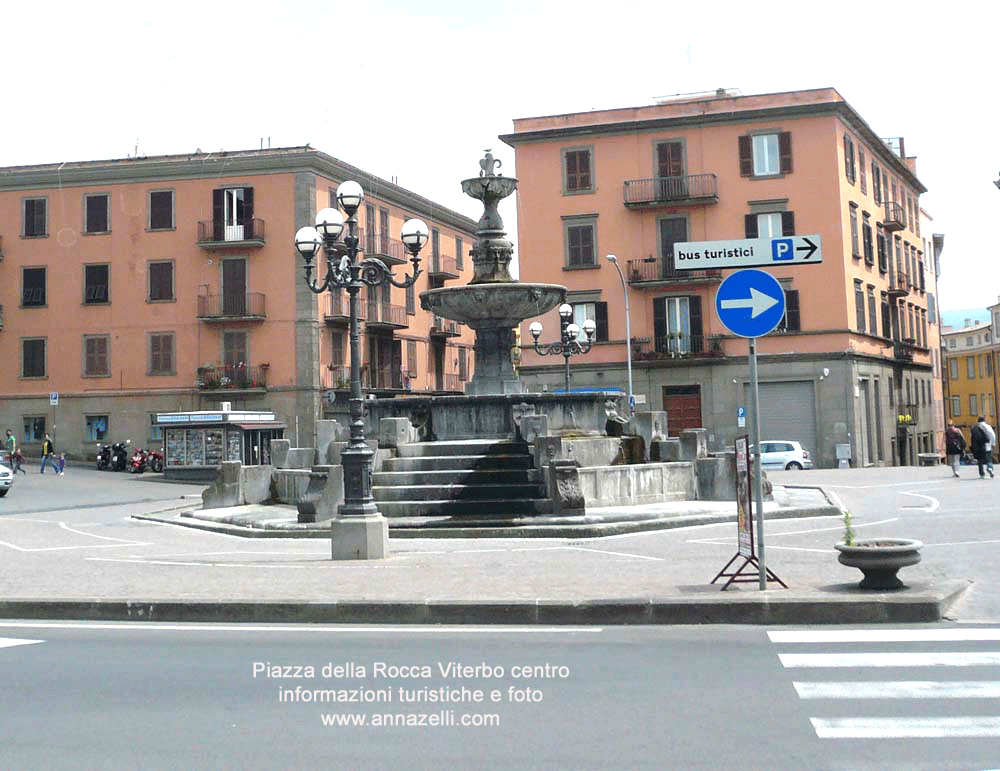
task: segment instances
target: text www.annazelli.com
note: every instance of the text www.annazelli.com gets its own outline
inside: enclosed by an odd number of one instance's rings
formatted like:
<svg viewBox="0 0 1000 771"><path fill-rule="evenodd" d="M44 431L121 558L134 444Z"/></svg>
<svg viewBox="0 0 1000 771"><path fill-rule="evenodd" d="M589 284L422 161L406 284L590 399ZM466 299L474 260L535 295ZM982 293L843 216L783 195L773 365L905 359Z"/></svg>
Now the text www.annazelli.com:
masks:
<svg viewBox="0 0 1000 771"><path fill-rule="evenodd" d="M322 725L332 727L491 727L500 725L500 716L495 714L483 714L473 713L456 715L453 710L444 710L436 713L395 713L353 714L327 713L321 714Z"/></svg>

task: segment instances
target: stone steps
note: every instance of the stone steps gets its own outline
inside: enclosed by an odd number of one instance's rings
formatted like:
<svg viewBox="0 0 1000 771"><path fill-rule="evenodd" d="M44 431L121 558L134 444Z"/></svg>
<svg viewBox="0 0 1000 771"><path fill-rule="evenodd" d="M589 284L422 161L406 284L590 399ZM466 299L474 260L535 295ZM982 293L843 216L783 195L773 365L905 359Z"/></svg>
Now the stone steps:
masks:
<svg viewBox="0 0 1000 771"><path fill-rule="evenodd" d="M542 478L540 473L534 469L488 469L477 468L473 469L398 470L377 472L373 474L373 486L391 488L406 486L432 485L437 486L480 486L530 484L539 484Z"/></svg>
<svg viewBox="0 0 1000 771"><path fill-rule="evenodd" d="M456 500L452 499L409 501L378 501L377 505L380 513L388 519L429 517L434 518L449 517L456 526L474 526L481 522L495 524L506 521L552 513L553 509L551 501L544 499ZM447 526L443 522L437 521L437 526Z"/></svg>
<svg viewBox="0 0 1000 771"><path fill-rule="evenodd" d="M529 455L492 454L471 456L457 455L398 457L385 461L383 468L389 472L434 471L442 471L449 470L485 472L533 468L533 458Z"/></svg>

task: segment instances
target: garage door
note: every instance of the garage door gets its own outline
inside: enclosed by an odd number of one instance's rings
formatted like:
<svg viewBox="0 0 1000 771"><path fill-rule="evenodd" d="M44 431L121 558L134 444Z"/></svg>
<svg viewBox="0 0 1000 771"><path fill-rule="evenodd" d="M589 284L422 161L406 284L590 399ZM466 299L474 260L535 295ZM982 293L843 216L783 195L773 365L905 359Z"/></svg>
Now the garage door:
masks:
<svg viewBox="0 0 1000 771"><path fill-rule="evenodd" d="M815 461L818 457L818 448L815 410L814 381L787 381L775 383L759 383L759 391L762 440L773 439L782 439L799 441L805 449L809 450ZM749 385L744 392L748 415L751 420Z"/></svg>

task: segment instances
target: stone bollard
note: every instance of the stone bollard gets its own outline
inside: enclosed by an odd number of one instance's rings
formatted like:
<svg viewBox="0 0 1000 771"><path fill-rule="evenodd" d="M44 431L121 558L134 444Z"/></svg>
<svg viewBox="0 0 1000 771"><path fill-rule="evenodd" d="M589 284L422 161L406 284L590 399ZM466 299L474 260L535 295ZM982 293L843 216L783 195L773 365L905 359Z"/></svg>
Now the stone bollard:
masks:
<svg viewBox="0 0 1000 771"><path fill-rule="evenodd" d="M548 487L549 497L553 504L553 514L563 516L583 515L585 511L585 500L579 480L579 465L573 460L553 460L544 469Z"/></svg>
<svg viewBox="0 0 1000 771"><path fill-rule="evenodd" d="M203 508L207 509L229 507L244 504L242 488L242 463L238 461L224 461L221 465L213 484L202 491Z"/></svg>
<svg viewBox="0 0 1000 771"><path fill-rule="evenodd" d="M535 442L536 438L543 438L548 436L548 417L543 414L531 414L522 416L517 424L517 434L520 439L530 444Z"/></svg>
<svg viewBox="0 0 1000 771"><path fill-rule="evenodd" d="M653 462L678 462L682 459L680 438L670 437L662 440L654 441L650 448L650 460Z"/></svg>
<svg viewBox="0 0 1000 771"><path fill-rule="evenodd" d="M380 419L378 440L381 447L397 448L410 443L411 435L411 421L407 418L390 417Z"/></svg>
<svg viewBox="0 0 1000 771"><path fill-rule="evenodd" d="M313 467L306 492L297 503L298 523L311 523L328 520L337 516L339 506L344 500L343 466L318 465Z"/></svg>
<svg viewBox="0 0 1000 771"><path fill-rule="evenodd" d="M683 430L680 435L681 451L681 459L685 461L693 461L707 456L707 430L703 428Z"/></svg>
<svg viewBox="0 0 1000 771"><path fill-rule="evenodd" d="M270 449L272 465L276 468L280 469L287 468L287 461L288 455L291 445L289 439L272 439L270 443Z"/></svg>
<svg viewBox="0 0 1000 771"><path fill-rule="evenodd" d="M637 412L633 417L631 427L634 434L643 437L646 447L651 452L653 442L661 441L667 438L667 415L666 411ZM643 460L647 461L651 460L651 456L647 456Z"/></svg>

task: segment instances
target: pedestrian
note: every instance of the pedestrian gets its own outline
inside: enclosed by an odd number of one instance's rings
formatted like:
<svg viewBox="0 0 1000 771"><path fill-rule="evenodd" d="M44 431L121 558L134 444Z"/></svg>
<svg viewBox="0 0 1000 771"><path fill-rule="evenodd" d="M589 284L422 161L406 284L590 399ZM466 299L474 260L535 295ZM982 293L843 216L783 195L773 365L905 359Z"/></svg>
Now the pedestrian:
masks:
<svg viewBox="0 0 1000 771"><path fill-rule="evenodd" d="M17 447L16 439L11 429L6 430L5 446L8 453L12 471L15 475L19 469L23 473L27 473L20 467L20 462L23 457Z"/></svg>
<svg viewBox="0 0 1000 771"><path fill-rule="evenodd" d="M47 463L50 464L55 472L59 473L58 466L54 458L54 446L48 433L46 433L41 447L42 458L40 470L41 475L45 473L44 469Z"/></svg>
<svg viewBox="0 0 1000 771"><path fill-rule="evenodd" d="M945 433L945 443L948 462L953 471L953 476L958 478L961 458L966 448L966 441L961 431L955 427L953 421L949 421Z"/></svg>
<svg viewBox="0 0 1000 771"><path fill-rule="evenodd" d="M59 458L58 471L59 475L64 475L65 459L65 453L60 453Z"/></svg>
<svg viewBox="0 0 1000 771"><path fill-rule="evenodd" d="M19 447L13 455L13 464L12 470L15 474L19 471L23 474L27 474L26 470L22 466L25 459Z"/></svg>
<svg viewBox="0 0 1000 771"><path fill-rule="evenodd" d="M992 457L992 452L996 439L995 433L990 425L985 422L985 418L980 416L977 422L972 428L970 433L971 443L971 449L977 461L980 479L985 478L984 469L989 473L990 477L994 477Z"/></svg>

